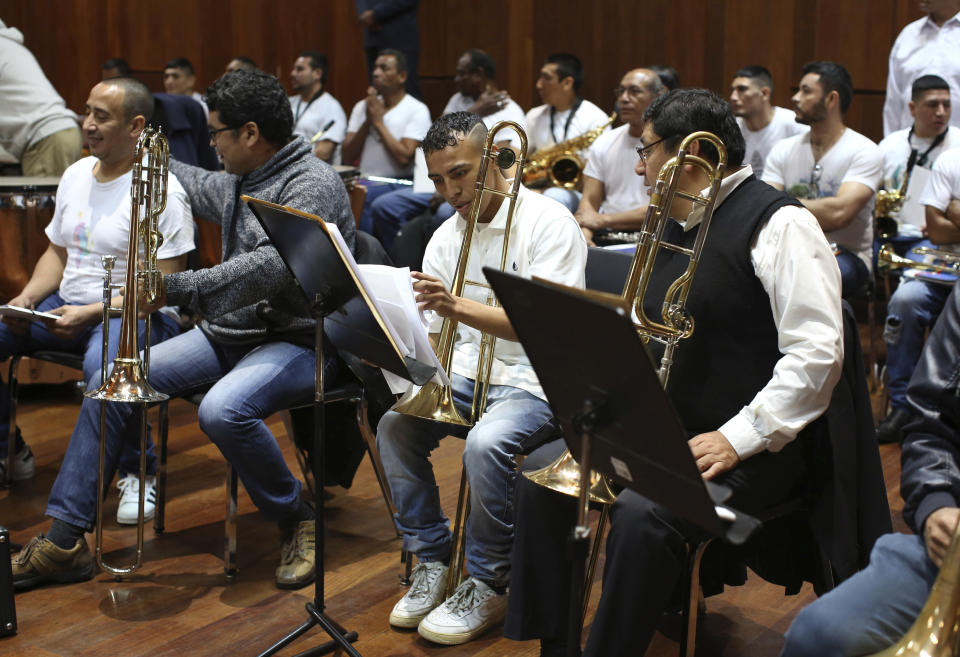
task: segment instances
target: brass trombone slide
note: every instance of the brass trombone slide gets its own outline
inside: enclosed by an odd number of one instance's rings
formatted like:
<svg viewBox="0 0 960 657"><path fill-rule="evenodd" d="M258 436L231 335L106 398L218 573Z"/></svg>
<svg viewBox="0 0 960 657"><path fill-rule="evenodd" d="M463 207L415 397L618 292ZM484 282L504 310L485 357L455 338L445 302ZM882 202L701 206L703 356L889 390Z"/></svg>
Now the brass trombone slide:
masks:
<svg viewBox="0 0 960 657"><path fill-rule="evenodd" d="M918 255L933 256L950 264L938 264L912 260L898 255L889 242L880 247L877 258L877 267L882 272L913 269L927 272L960 276L960 254L924 247L916 247L912 251ZM942 279L924 278L924 282L934 282L941 285L952 286L956 283L956 279Z"/></svg>

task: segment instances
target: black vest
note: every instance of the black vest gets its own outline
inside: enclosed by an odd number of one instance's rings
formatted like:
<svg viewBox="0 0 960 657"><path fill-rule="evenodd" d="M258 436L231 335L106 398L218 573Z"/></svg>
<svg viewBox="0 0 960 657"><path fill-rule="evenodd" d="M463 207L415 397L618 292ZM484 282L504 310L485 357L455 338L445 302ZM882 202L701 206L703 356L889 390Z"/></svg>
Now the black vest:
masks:
<svg viewBox="0 0 960 657"><path fill-rule="evenodd" d="M750 175L715 210L687 302L687 309L694 321L694 334L677 345L667 391L690 435L716 430L752 400L772 376L774 365L781 356L769 298L752 266L749 252L757 234L772 214L781 207L800 204L795 200ZM667 288L685 269L689 260L686 256L664 249L658 256L644 305L649 317L660 322L662 301ZM685 231L671 219L664 231L663 240L692 248L697 230ZM663 351L662 345L650 342L656 364Z"/></svg>

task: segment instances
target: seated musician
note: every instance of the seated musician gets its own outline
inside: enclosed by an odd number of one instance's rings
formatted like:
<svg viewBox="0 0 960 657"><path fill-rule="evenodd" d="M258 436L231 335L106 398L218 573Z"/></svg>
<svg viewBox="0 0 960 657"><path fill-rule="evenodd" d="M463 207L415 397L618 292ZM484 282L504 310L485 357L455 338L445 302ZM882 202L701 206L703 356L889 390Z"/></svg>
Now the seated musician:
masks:
<svg viewBox="0 0 960 657"><path fill-rule="evenodd" d="M291 85L296 94L289 97L294 117L294 134L299 135L311 143L316 156L329 163L340 164L339 146L344 140L347 125L346 116L339 102L328 92L324 90L328 67L326 57L317 51L303 51L298 55L291 72Z"/></svg>
<svg viewBox="0 0 960 657"><path fill-rule="evenodd" d="M796 440L799 431L825 411L841 371L843 346L839 271L829 246L813 215L788 196L755 179L750 165L742 165L745 143L728 104L709 90L680 88L656 99L645 112L641 155L636 170L652 186L663 164L675 154L683 137L700 129L715 133L727 147L728 164L687 306L696 326L694 334L679 344L666 390L690 436L689 446L704 479L726 484L732 491L728 505L752 514L786 500L804 478L804 439ZM701 537L701 530L629 489L622 491L612 508L601 597L583 655L642 656L681 578L687 541ZM541 639L542 655L564 655L570 582L564 543L576 516L576 499L542 488L523 477L518 479L516 529L505 636L516 640ZM690 247L703 212L677 196L663 239ZM663 249L657 258L645 305L650 316L657 316L676 258ZM523 466L534 469L550 462L565 446L556 440L532 453ZM709 183L699 168L682 172L677 189L702 194ZM718 155L712 145L696 142L689 151L715 163Z"/></svg>
<svg viewBox="0 0 960 657"><path fill-rule="evenodd" d="M644 187L638 184L632 169L636 159L636 148L641 145L644 112L651 102L666 91L658 76L649 69L639 68L626 72L615 92L620 118L625 124L603 134L591 146L583 177L583 194L575 215L589 243L593 242L611 231L639 230L646 215L649 198Z"/></svg>
<svg viewBox="0 0 960 657"><path fill-rule="evenodd" d="M169 94L183 95L192 98L202 106L205 116L209 117L209 109L202 95L194 89L196 78L192 63L186 57L176 57L166 63L163 73L164 91Z"/></svg>
<svg viewBox="0 0 960 657"><path fill-rule="evenodd" d="M198 410L199 425L231 463L259 511L280 526L283 544L276 580L279 587L296 588L311 582L314 576L314 512L300 497L301 485L289 470L276 441L262 419L276 411L313 400L315 370L314 323L310 309L287 268L248 207L238 200L241 194L297 208L336 223L351 249L355 242L354 222L345 188L335 170L315 157L306 141L292 135L293 116L284 90L275 77L259 72L236 71L222 76L207 90L211 140L223 161L225 172L212 172L174 161L170 164L188 193L195 214L222 226L223 263L210 268L165 275L160 303L179 304L200 314L199 326L151 349L150 385L174 398L210 387ZM31 540L13 563L14 587L21 589L47 583L83 580L93 576L94 564L83 534L94 526L96 509L100 403L85 398L63 465L50 494L46 513L54 519L47 533ZM107 403L105 478L111 477L131 418L133 404Z"/></svg>
<svg viewBox="0 0 960 657"><path fill-rule="evenodd" d="M87 100L83 129L91 154L68 167L59 183L53 219L44 231L50 242L23 290L8 302L12 305L33 308L61 316L58 320L44 322L7 319L0 326L0 359L43 350L70 352L83 356L83 375L88 390L98 387L102 360L102 288L104 272L100 256L117 256L112 279L121 284L125 275L131 207L131 171L135 160L137 139L153 113L153 98L146 86L132 78L112 78L94 86ZM158 222L165 239L158 252L158 266L168 274L184 269L187 253L194 248L194 224L187 197L175 175L169 174L167 207ZM119 460L121 501L118 507L118 521L124 524L136 523L139 482L139 429L133 426L129 442L125 442ZM14 480L30 479L35 471L33 457L16 426L16 453L12 464L6 463L9 414L7 386L0 381L0 468L10 468ZM176 308L165 308L151 316L151 344L156 344L181 332ZM145 488L145 519L154 514L156 461L151 444L147 454L148 472ZM120 317L110 320L108 353L111 363L118 349ZM112 305L119 306L122 300L118 295Z"/></svg>
<svg viewBox="0 0 960 657"><path fill-rule="evenodd" d="M913 85L913 98L908 105L914 120L913 126L893 133L880 142L879 147L884 156L884 187L889 191L899 191L906 180L910 181L904 192L919 197L910 201L926 200L933 208L925 211L925 206L917 202L905 203L896 218L900 227L894 244L902 254L916 245L944 247L960 241L960 234L947 219L946 213L951 198L960 198L960 185L956 184L956 166L946 161L933 176L936 182L927 195L927 181L940 155L960 145L960 129L949 125L951 114L951 97L948 83L938 76L929 75L918 78ZM906 388L920 355L926 330L935 322L949 291L949 286L929 282L913 277L912 272L903 277L888 303L884 334L887 347L887 371L891 410L877 428L878 440L882 443L899 442L902 429L912 417L906 401ZM932 219L933 230L929 231L926 212L940 213ZM925 232L929 240L922 239Z"/></svg>
<svg viewBox="0 0 960 657"><path fill-rule="evenodd" d="M534 372L503 310L486 305L487 290L472 286L461 296L453 296L450 290L474 197L487 129L478 115L461 112L441 116L431 127L423 143L430 177L438 191L458 212L435 231L425 254L423 272L414 274L414 287L420 307L438 314L430 333L440 332L443 318L459 320L459 337L453 354L453 398L460 413L468 419L478 370L477 355L483 332L497 338L485 413L472 428L435 422L391 411L381 419L376 436L396 507L405 547L419 558L408 593L394 606L388 621L397 627L418 627L421 635L436 643L455 644L467 642L501 621L505 609L513 528L513 494L517 453L553 436L558 428ZM570 213L558 203L520 187L510 229L507 266L513 273L527 277L537 276L582 288L587 251L584 239ZM451 533L442 511L429 454L447 434L466 438L463 462L470 489L471 510L466 523L466 560L469 576L446 602L443 595L451 548ZM509 202L500 195L485 193L482 200L465 274L469 280L483 281L482 266L500 267ZM484 184L503 193L510 188L501 171L491 164Z"/></svg>
<svg viewBox="0 0 960 657"><path fill-rule="evenodd" d="M805 64L798 91L793 98L797 122L810 126L811 131L781 140L774 146L767 159L762 178L775 188L786 191L813 213L830 242L837 245L837 260L841 273L844 298L857 294L870 279L872 267L874 197L882 178L882 157L875 143L844 124L844 117L852 99L853 88L849 72L841 65L827 60Z"/></svg>
<svg viewBox="0 0 960 657"><path fill-rule="evenodd" d="M500 121L507 120L517 122L522 128L526 129L524 112L506 91L498 89L495 82L496 67L493 58L483 50L471 49L463 53L457 61L454 81L458 91L451 96L442 114L460 111L467 111L479 115L488 129ZM372 207L374 234L389 251L400 228L436 202L436 194L415 192L411 189L401 189L379 197ZM445 203L435 207L435 224L441 223L453 214L453 209ZM504 139L497 146L519 148L519 138L514 131L505 131Z"/></svg>
<svg viewBox="0 0 960 657"><path fill-rule="evenodd" d="M890 533L879 538L872 549L869 566L801 611L786 634L782 657L841 657L873 654L892 646L911 627L927 599L953 539L960 515L960 393L956 372L960 371L960 297L955 293L948 297L944 310L929 337L907 391L907 401L914 411L914 420L905 428L902 449L901 493L904 500L903 518L915 534ZM929 634L938 635L947 647L951 646L954 618L946 617L946 628L933 627ZM957 581L949 581L944 591L954 592ZM942 599L944 609L951 609L952 600Z"/></svg>
<svg viewBox="0 0 960 657"><path fill-rule="evenodd" d="M366 175L398 179L412 179L415 152L430 125L430 114L426 105L406 92L405 85L408 75L407 64L404 53L386 48L377 58L372 75L372 86L368 88L366 97L356 103L351 112L342 149L342 159L344 164L357 164ZM409 186L387 182L368 182L367 194L359 225L364 232L373 233L372 204L380 195Z"/></svg>
<svg viewBox="0 0 960 657"><path fill-rule="evenodd" d="M573 139L605 123L609 117L597 105L579 96L579 91L583 82L583 69L579 58L572 54L559 53L548 56L539 73L535 88L544 104L533 108L525 115L528 131L528 158L535 156L536 152ZM543 194L562 203L573 213L577 210L581 192L555 187L548 187Z"/></svg>

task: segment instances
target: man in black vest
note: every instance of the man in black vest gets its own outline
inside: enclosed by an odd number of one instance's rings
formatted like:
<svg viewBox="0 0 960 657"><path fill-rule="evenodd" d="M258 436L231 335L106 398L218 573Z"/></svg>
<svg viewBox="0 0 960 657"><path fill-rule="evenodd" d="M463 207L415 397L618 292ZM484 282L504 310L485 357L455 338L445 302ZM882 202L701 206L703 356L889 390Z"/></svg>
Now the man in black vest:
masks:
<svg viewBox="0 0 960 657"><path fill-rule="evenodd" d="M637 171L650 186L686 134L705 129L717 135L727 147L728 164L688 305L697 329L677 350L667 391L690 436L689 445L704 478L725 484L733 491L729 505L752 514L782 502L794 492L806 475L800 430L823 413L840 376L843 354L839 268L813 215L788 196L755 179L750 166L742 166L744 142L728 104L710 91L684 88L657 98L646 111ZM583 655L638 655L644 652L682 574L686 540L697 540L702 531L630 490L623 491L612 508L602 594ZM512 573L505 636L522 640L541 638L543 655L565 655L566 605L543 605L543 600L567 600L570 588L564 541L575 516L575 501L519 478ZM649 315L659 317L662 294L687 263L686 258L663 249L657 260L645 302ZM664 239L690 246L703 213L679 197L674 203ZM678 188L691 193L702 193L709 183L700 169L683 171ZM534 452L523 467L535 468L550 461L564 445L557 441ZM714 164L719 156L712 145L699 141L690 150Z"/></svg>

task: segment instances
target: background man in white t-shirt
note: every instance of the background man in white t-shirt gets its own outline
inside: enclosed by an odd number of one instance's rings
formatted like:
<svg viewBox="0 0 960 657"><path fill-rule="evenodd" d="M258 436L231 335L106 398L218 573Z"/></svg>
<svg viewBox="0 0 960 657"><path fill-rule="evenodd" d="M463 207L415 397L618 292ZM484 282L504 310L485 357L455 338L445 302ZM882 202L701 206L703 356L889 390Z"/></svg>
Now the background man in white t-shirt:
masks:
<svg viewBox="0 0 960 657"><path fill-rule="evenodd" d="M843 283L842 293L845 298L856 293L868 282L872 266L873 222L874 197L882 178L882 156L877 146L867 138L844 125L843 118L851 102L853 86L848 72L842 65L828 61L813 61L804 66L798 92L793 97L797 121L810 126L810 132L781 140L775 145L766 161L763 180L778 189L785 190L813 213L830 242L837 245L837 260Z"/></svg>
<svg viewBox="0 0 960 657"><path fill-rule="evenodd" d="M751 165L755 176L762 179L764 163L771 149L781 139L806 132L810 128L797 122L793 111L772 105L773 80L769 71L763 66L747 66L740 69L734 74L729 101L746 143L746 152L744 162Z"/></svg>
<svg viewBox="0 0 960 657"><path fill-rule="evenodd" d="M357 102L351 112L342 148L343 162L347 164L358 163L364 175L408 179L412 177L415 150L431 125L428 107L405 92L407 65L403 52L385 48L377 57L372 76L372 84L365 98ZM367 185L368 191L359 227L366 232L373 233L373 223L370 209L373 202L381 195L405 185L373 182Z"/></svg>
<svg viewBox="0 0 960 657"><path fill-rule="evenodd" d="M343 142L347 127L346 116L339 102L330 94L323 89L328 68L326 56L316 51L302 51L298 56L291 71L291 85L296 94L289 97L294 117L294 134L301 136L313 145L314 154L322 160L336 165L340 161L339 145Z"/></svg>
<svg viewBox="0 0 960 657"><path fill-rule="evenodd" d="M579 92L583 82L583 69L579 58L569 53L558 53L548 56L540 71L536 84L536 89L543 104L532 109L526 115L528 147L531 154L577 137L607 121L607 114L593 103L580 97ZM581 195L578 191L549 186L544 194L562 203L572 212L577 209Z"/></svg>
<svg viewBox="0 0 960 657"><path fill-rule="evenodd" d="M583 193L575 216L589 243L603 242L603 235L612 231L637 230L641 227L646 214L649 199L646 186L639 183L634 171L638 157L636 149L642 145L643 113L653 100L667 91L656 72L645 68L638 68L627 72L614 92L623 125L600 136L590 148L583 178Z"/></svg>
<svg viewBox="0 0 960 657"><path fill-rule="evenodd" d="M45 232L51 243L36 265L28 283L9 304L46 311L61 317L45 323L6 319L0 326L0 359L41 350L71 351L83 356L83 374L89 390L99 385L102 343L102 255L118 256L113 276L115 281L124 281L131 206L131 174L137 140L153 110L153 97L142 83L131 78L113 78L97 84L90 92L82 132L92 154L67 168L58 187L54 217ZM169 176L166 208L158 223L164 239L158 253L158 264L165 273L183 270L187 252L194 248L192 215L186 194L172 172ZM139 455L131 449L121 455L119 486L122 492L118 520L125 523L137 522L138 485ZM175 313L166 309L153 313L151 343L157 343L180 332ZM13 464L6 464L15 479L29 478L33 473L33 457L16 429L17 451ZM0 390L0 454L7 454L8 414L6 390ZM120 330L120 318L111 320L109 358L115 357ZM152 517L154 508L153 476L147 481L145 517ZM148 453L148 472L155 472L155 459ZM112 305L120 306L124 300L117 295ZM131 438L125 445L138 445L138 438Z"/></svg>

